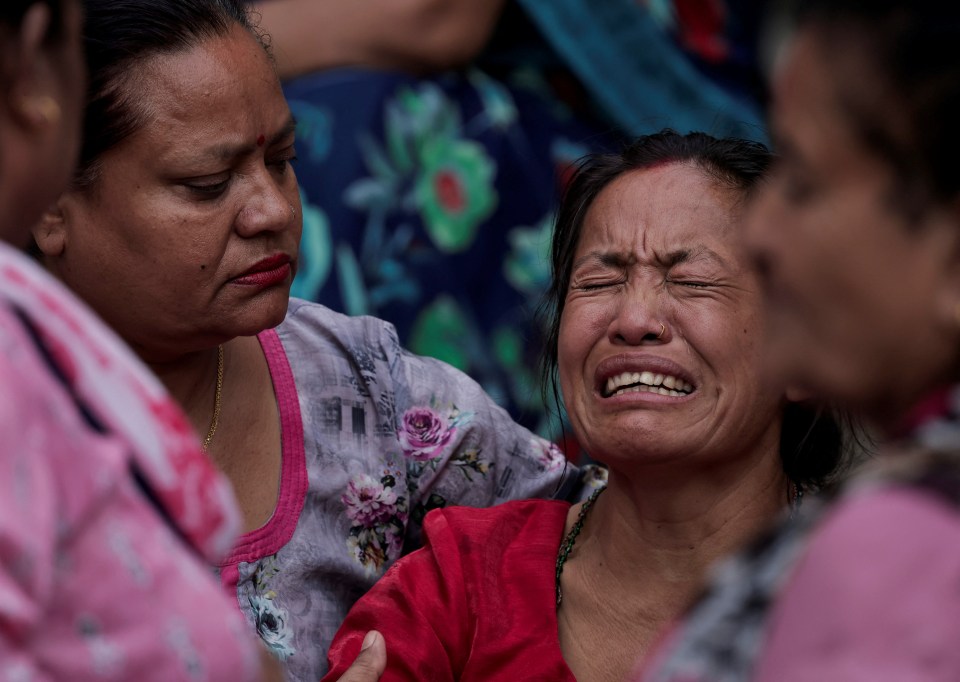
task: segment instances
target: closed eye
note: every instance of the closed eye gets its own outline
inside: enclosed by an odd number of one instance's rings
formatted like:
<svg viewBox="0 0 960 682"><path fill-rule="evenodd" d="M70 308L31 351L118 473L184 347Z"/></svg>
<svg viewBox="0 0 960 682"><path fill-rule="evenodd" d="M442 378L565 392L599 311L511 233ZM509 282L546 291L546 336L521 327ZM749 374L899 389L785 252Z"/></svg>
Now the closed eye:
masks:
<svg viewBox="0 0 960 682"><path fill-rule="evenodd" d="M576 283L573 288L580 291L596 291L611 287L617 286L623 283L623 280L618 279L616 280L594 280Z"/></svg>
<svg viewBox="0 0 960 682"><path fill-rule="evenodd" d="M705 288L714 286L714 282L694 280L681 280L673 279L668 281L669 283L692 288Z"/></svg>
<svg viewBox="0 0 960 682"><path fill-rule="evenodd" d="M191 181L182 183L190 192L202 199L213 199L223 194L230 182L230 177L218 182L203 182Z"/></svg>
<svg viewBox="0 0 960 682"><path fill-rule="evenodd" d="M267 165L275 169L281 174L285 173L292 163L297 159L294 146L290 145L274 155L266 161Z"/></svg>

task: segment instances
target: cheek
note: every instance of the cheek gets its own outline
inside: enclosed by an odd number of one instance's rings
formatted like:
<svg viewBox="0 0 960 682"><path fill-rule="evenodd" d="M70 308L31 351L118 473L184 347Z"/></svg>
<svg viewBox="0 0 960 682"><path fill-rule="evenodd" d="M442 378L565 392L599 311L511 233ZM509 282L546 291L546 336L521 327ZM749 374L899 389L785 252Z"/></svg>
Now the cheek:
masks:
<svg viewBox="0 0 960 682"><path fill-rule="evenodd" d="M677 312L678 323L687 341L696 351L718 374L733 375L739 381L751 381L750 377L757 375L767 344L766 330L764 326L765 319L759 307L761 301L748 298L728 305L690 308Z"/></svg>
<svg viewBox="0 0 960 682"><path fill-rule="evenodd" d="M558 338L558 370L561 386L565 393L571 377L576 371L575 367L579 367L585 357L583 338L584 334L579 334L569 315L569 310L565 310L561 320Z"/></svg>
<svg viewBox="0 0 960 682"><path fill-rule="evenodd" d="M288 190L286 193L291 204L294 208L296 215L295 223L291 230L295 238L296 243L299 244L302 232L303 224L303 209L299 190L299 186L292 168L289 171Z"/></svg>
<svg viewBox="0 0 960 682"><path fill-rule="evenodd" d="M574 396L574 388L580 384L589 354L598 339L595 323L591 324L588 317L584 313L589 311L578 300L566 304L561 319L558 338L558 371L561 389L565 402L569 403Z"/></svg>
<svg viewBox="0 0 960 682"><path fill-rule="evenodd" d="M611 314L609 302L599 295L595 297L576 297L566 302L561 319L558 343L558 353L561 365L571 363L580 364L593 346L603 336Z"/></svg>

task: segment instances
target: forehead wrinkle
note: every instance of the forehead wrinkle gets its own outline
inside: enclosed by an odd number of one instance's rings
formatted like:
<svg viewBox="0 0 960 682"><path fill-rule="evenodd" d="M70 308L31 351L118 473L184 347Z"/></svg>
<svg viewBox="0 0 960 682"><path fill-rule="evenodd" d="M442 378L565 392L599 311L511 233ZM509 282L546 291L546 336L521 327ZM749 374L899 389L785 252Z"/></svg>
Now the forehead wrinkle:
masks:
<svg viewBox="0 0 960 682"><path fill-rule="evenodd" d="M714 179L697 166L689 163L678 163L629 173L619 177L613 187L603 190L604 210L585 221L582 239L590 233L591 250L573 263L575 267L591 261L604 266L626 267L643 261L663 269L682 262L707 261L729 269L734 263L710 246L712 238L708 236L706 242L694 232L706 230L722 239L736 219L737 210L732 204L731 190L718 186ZM635 184L635 178L660 176L656 185L642 189ZM688 186L695 176L694 192Z"/></svg>
<svg viewBox="0 0 960 682"><path fill-rule="evenodd" d="M179 163L195 161L199 159L211 159L221 162L229 162L255 153L258 147L254 141L241 140L244 135L212 128L213 122L197 122L185 106L177 109L168 106L161 110L154 108L143 128L151 133L152 143L156 145L154 153L155 157L165 162ZM270 135L266 146L271 147L284 141L294 134L297 123L289 108L283 124ZM235 139L211 144L204 144L209 138L224 134ZM234 130L242 129L247 120L232 126ZM163 73L163 69L154 69L155 74ZM157 126L163 126L167 129L161 132ZM181 119L181 114L186 114L187 120ZM210 91L205 91L203 96L209 96ZM163 78L168 78L169 74L163 74Z"/></svg>
<svg viewBox="0 0 960 682"><path fill-rule="evenodd" d="M227 133L230 137L236 137L236 141L226 141L208 145L206 141L213 137L223 137L225 131L214 127L214 121L197 120L194 113L196 96L186 98L180 102L178 97L166 97L159 107L155 96L168 93L173 85L171 75L160 68L152 68L150 73L144 73L143 83L155 79L155 87L143 88L157 94L141 97L138 106L144 113L144 123L139 132L146 133L155 157L160 160L176 162L208 158L224 160L243 153L249 153L255 149L255 144L241 142L238 135ZM211 90L204 90L202 97L211 96Z"/></svg>

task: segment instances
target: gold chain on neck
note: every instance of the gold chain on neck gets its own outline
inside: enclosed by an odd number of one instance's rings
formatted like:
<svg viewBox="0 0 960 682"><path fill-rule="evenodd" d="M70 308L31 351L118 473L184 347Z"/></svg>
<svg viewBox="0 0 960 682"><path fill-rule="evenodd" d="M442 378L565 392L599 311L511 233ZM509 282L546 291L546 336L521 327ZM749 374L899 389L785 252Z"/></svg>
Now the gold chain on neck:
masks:
<svg viewBox="0 0 960 682"><path fill-rule="evenodd" d="M221 412L222 398L222 389L224 370L224 348L222 344L218 346L217 373L217 377L215 390L213 414L211 423L207 433L202 443L202 450L207 451L217 429Z"/></svg>

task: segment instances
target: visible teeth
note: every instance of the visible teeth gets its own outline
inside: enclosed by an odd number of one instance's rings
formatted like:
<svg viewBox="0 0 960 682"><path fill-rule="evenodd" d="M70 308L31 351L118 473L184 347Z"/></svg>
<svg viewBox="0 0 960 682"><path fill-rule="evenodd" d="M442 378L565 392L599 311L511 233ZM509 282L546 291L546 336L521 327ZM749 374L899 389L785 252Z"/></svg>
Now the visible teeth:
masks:
<svg viewBox="0 0 960 682"><path fill-rule="evenodd" d="M609 395L630 392L652 392L664 395L680 396L693 392L693 386L679 378L671 375L655 374L649 371L638 373L625 372L609 378L605 385L605 394Z"/></svg>
<svg viewBox="0 0 960 682"><path fill-rule="evenodd" d="M626 387L618 390L611 395L615 396L630 393L637 393L641 392L654 393L676 397L680 397L686 395L686 394L679 391L666 389L659 387L646 386L646 385L641 384Z"/></svg>

